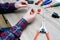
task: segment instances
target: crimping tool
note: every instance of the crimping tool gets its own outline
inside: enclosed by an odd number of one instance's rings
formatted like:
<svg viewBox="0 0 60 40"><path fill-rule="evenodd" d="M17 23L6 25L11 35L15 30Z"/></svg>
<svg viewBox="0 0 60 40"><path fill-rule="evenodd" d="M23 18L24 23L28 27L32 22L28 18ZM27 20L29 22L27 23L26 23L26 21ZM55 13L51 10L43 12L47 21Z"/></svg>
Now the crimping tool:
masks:
<svg viewBox="0 0 60 40"><path fill-rule="evenodd" d="M39 32L38 30L34 38L34 40L36 40L40 33L46 34L47 40L50 40L50 37L48 32L47 31L44 23L43 22L41 27Z"/></svg>

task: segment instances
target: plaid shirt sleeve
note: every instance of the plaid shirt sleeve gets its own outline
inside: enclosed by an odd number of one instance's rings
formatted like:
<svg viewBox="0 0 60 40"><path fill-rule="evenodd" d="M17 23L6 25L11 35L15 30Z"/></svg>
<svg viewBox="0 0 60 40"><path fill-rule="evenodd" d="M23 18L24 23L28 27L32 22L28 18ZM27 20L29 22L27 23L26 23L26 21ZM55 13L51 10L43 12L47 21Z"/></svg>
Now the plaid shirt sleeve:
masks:
<svg viewBox="0 0 60 40"><path fill-rule="evenodd" d="M20 37L22 32L26 27L28 23L25 19L22 18L15 26L8 28L0 28L0 40L19 40L19 36Z"/></svg>
<svg viewBox="0 0 60 40"><path fill-rule="evenodd" d="M15 9L16 11L15 4L16 3L10 3L6 2L8 3L0 3L0 14L5 13L9 13L14 12Z"/></svg>

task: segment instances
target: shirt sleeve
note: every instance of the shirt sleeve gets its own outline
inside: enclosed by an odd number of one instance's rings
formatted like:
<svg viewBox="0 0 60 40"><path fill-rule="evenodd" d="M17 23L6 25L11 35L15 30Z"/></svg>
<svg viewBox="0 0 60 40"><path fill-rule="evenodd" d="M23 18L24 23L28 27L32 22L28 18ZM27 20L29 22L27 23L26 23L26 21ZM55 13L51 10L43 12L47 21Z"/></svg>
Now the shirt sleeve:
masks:
<svg viewBox="0 0 60 40"><path fill-rule="evenodd" d="M15 3L10 3L6 2L8 3L0 3L0 14L5 13L9 13L13 12L18 8L15 8Z"/></svg>
<svg viewBox="0 0 60 40"><path fill-rule="evenodd" d="M26 27L28 23L25 19L22 18L15 26L10 28L11 32L15 34L14 35L17 37L20 37L22 32Z"/></svg>
<svg viewBox="0 0 60 40"><path fill-rule="evenodd" d="M22 18L15 26L6 28L0 28L0 33L1 39L2 39L6 40L4 39L8 40L7 39L11 40L20 39L18 38L22 35L21 34L26 27L28 23L25 19Z"/></svg>

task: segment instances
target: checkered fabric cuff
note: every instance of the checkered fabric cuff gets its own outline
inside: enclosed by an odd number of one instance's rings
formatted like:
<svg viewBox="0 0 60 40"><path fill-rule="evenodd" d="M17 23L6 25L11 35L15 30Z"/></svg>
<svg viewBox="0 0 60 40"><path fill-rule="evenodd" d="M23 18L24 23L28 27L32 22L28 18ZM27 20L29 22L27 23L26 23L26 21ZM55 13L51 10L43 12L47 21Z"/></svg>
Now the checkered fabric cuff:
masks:
<svg viewBox="0 0 60 40"><path fill-rule="evenodd" d="M23 17L19 22L19 24L23 27L21 28L25 29L28 23Z"/></svg>

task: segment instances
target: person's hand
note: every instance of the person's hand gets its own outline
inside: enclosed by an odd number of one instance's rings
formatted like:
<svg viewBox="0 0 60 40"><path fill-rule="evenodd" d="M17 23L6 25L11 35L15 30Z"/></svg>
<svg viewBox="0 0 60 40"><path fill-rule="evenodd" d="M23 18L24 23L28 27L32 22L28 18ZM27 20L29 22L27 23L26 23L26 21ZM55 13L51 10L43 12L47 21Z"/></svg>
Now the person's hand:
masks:
<svg viewBox="0 0 60 40"><path fill-rule="evenodd" d="M34 21L35 18L37 13L35 10L34 12L31 12L31 9L26 13L23 18L29 23L31 23L32 21ZM33 9L34 10L34 9ZM32 13L32 14L31 14Z"/></svg>
<svg viewBox="0 0 60 40"><path fill-rule="evenodd" d="M27 1L17 1L15 4L15 6L17 9L23 7L27 7L28 4Z"/></svg>

